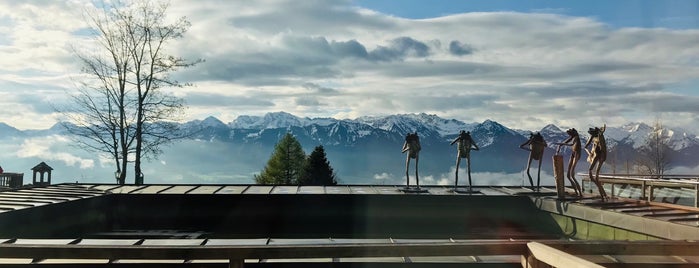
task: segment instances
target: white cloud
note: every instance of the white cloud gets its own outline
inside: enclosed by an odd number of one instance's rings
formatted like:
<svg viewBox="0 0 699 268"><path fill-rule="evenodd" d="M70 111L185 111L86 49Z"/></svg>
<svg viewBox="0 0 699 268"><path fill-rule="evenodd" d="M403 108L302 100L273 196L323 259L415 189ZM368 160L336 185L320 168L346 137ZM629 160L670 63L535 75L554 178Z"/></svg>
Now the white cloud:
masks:
<svg viewBox="0 0 699 268"><path fill-rule="evenodd" d="M73 154L61 151L56 148L57 146L61 145L65 146L69 141L66 137L55 135L36 138L29 138L24 140L15 155L20 158L38 158L47 161L51 160L64 162L68 166L77 166L81 169L90 169L94 167L94 160L80 157Z"/></svg>
<svg viewBox="0 0 699 268"><path fill-rule="evenodd" d="M375 174L374 174L373 178L376 180L380 181L389 180L389 181L393 179L394 178L393 174L384 172L385 173Z"/></svg>
<svg viewBox="0 0 699 268"><path fill-rule="evenodd" d="M171 6L171 17L186 16L193 24L183 39L173 43L170 52L192 59L205 58L206 62L175 75L179 80L197 83L197 87L176 90L177 94L190 101L190 119L215 114L227 122L242 114L258 114L282 110L301 116L321 116L356 117L366 115L425 112L468 121L494 120L516 128L537 129L549 123L562 122L572 126L588 125L592 120L615 124L656 117L659 113L671 117L696 113L694 106L686 105L696 98L698 93L678 90L678 85L695 85L699 78L699 30L624 28L615 29L592 17L573 17L556 14L501 12L468 13L421 20L404 19L352 6L352 1L272 1L256 2L175 0ZM69 46L84 44L82 12L92 1L26 1L21 4L0 3L0 22L9 21L0 27L8 45L0 41L0 54L3 58L0 77L33 96L60 95L73 86L69 80L79 71ZM0 117L15 122L37 122L46 128L45 111L36 110L23 116L2 110ZM7 107L19 107L30 103L28 99L3 99ZM308 85L316 85L333 91L309 93ZM693 118L680 123L699 126L699 119ZM650 91L662 96L658 101L647 97ZM675 101L684 105L666 105Z"/></svg>

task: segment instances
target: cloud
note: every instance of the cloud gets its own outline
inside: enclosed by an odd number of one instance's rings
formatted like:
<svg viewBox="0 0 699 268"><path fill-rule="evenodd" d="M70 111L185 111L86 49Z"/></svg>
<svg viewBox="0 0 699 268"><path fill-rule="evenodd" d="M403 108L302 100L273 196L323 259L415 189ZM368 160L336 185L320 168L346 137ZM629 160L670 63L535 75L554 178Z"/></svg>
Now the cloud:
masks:
<svg viewBox="0 0 699 268"><path fill-rule="evenodd" d="M373 177L375 180L382 181L390 181L394 179L394 178L393 174L388 173L384 172L384 173L376 174L375 173Z"/></svg>
<svg viewBox="0 0 699 268"><path fill-rule="evenodd" d="M323 95L334 95L340 92L336 89L330 88L331 87L326 87L313 83L307 82L309 83L305 83L301 86L311 91L311 93Z"/></svg>
<svg viewBox="0 0 699 268"><path fill-rule="evenodd" d="M460 41L454 40L449 43L449 52L454 55L458 56L462 56L472 54L474 50L473 48L466 44L462 44Z"/></svg>
<svg viewBox="0 0 699 268"><path fill-rule="evenodd" d="M189 105L200 106L208 106L212 107L221 106L252 107L270 107L275 105L271 102L262 98L254 98L247 96L230 96L222 94L208 93L191 92L186 95L185 99Z"/></svg>
<svg viewBox="0 0 699 268"><path fill-rule="evenodd" d="M231 119L240 114L260 114L281 109L301 116L364 115L423 112L464 120L492 119L516 128L539 129L548 123L565 122L569 125L584 125L596 120L619 124L624 121L654 118L658 112L675 118L696 112L691 104L699 93L681 88L695 88L699 80L699 29L613 28L597 18L562 15L560 10L536 10L540 13L494 12L465 13L415 20L397 17L359 7L353 1L341 0L300 2L284 0L249 2L203 0L194 4L189 1L175 0L170 7L172 18L186 16L193 24L183 38L168 45L168 52L190 59L204 58L206 62L173 74L174 79L199 85L178 91L190 107L189 119L199 119L209 113ZM3 107L14 107L0 112L0 118L31 124L53 120L44 100L58 98L73 86L71 80L80 72L70 47L85 51L94 48L87 38L82 13L92 2L71 1L55 2L28 1L21 5L6 1L0 4L0 56L4 58L0 71L0 92L5 97L21 91L22 97L2 98ZM24 118L12 112L36 105ZM681 124L699 125L699 118L691 116Z"/></svg>
<svg viewBox="0 0 699 268"><path fill-rule="evenodd" d="M66 137L54 135L38 138L32 138L24 140L16 154L17 157L22 158L38 158L47 161L51 160L64 162L68 166L77 166L81 169L90 169L94 167L94 160L77 156L59 149L60 146L66 146L70 142Z"/></svg>
<svg viewBox="0 0 699 268"><path fill-rule="evenodd" d="M409 37L404 36L391 40L389 46L380 46L368 53L368 58L372 60L383 61L389 61L402 60L409 56L421 58L429 56L430 52L430 48L426 44Z"/></svg>

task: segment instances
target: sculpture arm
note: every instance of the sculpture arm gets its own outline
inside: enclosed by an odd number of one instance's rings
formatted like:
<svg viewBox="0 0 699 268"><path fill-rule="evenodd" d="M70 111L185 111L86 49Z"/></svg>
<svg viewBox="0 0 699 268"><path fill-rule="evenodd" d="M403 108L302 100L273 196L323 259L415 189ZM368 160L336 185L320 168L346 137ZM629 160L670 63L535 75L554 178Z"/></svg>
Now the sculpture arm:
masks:
<svg viewBox="0 0 699 268"><path fill-rule="evenodd" d="M562 146L573 146L573 143L568 143L572 141L573 137L572 136L568 138L567 139L560 143L556 143L557 145Z"/></svg>
<svg viewBox="0 0 699 268"><path fill-rule="evenodd" d="M409 149L407 141L405 142L404 143L404 144L402 148L402 151L400 152L404 153Z"/></svg>
<svg viewBox="0 0 699 268"><path fill-rule="evenodd" d="M587 148L591 143L593 139L593 137L590 137L587 141L585 145L584 144L584 148Z"/></svg>
<svg viewBox="0 0 699 268"><path fill-rule="evenodd" d="M531 140L527 140L527 141L519 146L519 148L526 150L531 151L531 149L524 146L531 144Z"/></svg>

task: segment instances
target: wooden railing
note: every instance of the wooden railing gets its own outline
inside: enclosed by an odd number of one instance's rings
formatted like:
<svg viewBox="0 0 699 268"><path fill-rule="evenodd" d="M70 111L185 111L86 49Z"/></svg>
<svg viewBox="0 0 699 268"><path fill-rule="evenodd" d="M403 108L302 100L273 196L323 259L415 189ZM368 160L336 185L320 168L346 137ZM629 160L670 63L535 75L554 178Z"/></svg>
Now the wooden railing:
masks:
<svg viewBox="0 0 699 268"><path fill-rule="evenodd" d="M641 193L641 198L648 201L652 201L654 197L654 190L658 188L688 189L694 191L694 207L699 207L699 177L695 175L650 175L628 174L600 174L599 178L602 183L611 185L611 191L610 196L615 197L615 186L620 185L630 185L639 186ZM584 188L585 182L591 183L587 173L580 173L576 175L583 178L583 183L582 184Z"/></svg>
<svg viewBox="0 0 699 268"><path fill-rule="evenodd" d="M23 173L0 173L0 189L3 188L18 188L22 186L23 184Z"/></svg>
<svg viewBox="0 0 699 268"><path fill-rule="evenodd" d="M563 240L523 241L499 240L490 241L486 240L467 241L458 242L425 242L403 243L310 244L278 245L209 245L186 246L175 245L171 246L125 245L91 245L70 244L66 245L44 244L24 244L4 243L0 244L0 258L58 259L91 260L101 259L116 260L228 260L228 267L243 268L245 259L285 259L363 257L408 257L431 256L485 256L520 255L522 267L544 267L540 264L556 267L604 267L578 256L603 255L642 256L667 256L681 260L683 256L699 259L699 242L683 241L569 241ZM643 258L638 258L639 262L627 263L615 263L615 267L633 267L643 262Z"/></svg>

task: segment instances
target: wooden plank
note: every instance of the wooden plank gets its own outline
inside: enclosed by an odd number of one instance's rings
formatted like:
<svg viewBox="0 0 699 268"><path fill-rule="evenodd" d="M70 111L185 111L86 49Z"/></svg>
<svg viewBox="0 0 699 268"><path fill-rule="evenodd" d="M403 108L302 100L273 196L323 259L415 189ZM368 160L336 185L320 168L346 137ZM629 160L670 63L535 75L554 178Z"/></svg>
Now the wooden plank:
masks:
<svg viewBox="0 0 699 268"><path fill-rule="evenodd" d="M691 241L677 241L664 240L660 241L581 241L573 243L565 241L561 242L557 241L546 241L545 244L552 247L574 255L661 255L684 256L699 256L699 242Z"/></svg>
<svg viewBox="0 0 699 268"><path fill-rule="evenodd" d="M319 258L368 257L436 256L493 255L520 255L526 253L526 241L520 241L502 242L504 241L488 242L480 241L476 243L435 243L423 244L417 243L395 244L349 244L327 245L231 246L165 246L161 245L153 246L140 245L130 246L50 245L32 245L0 244L0 258L15 258L68 259L163 259L274 259L287 258Z"/></svg>
<svg viewBox="0 0 699 268"><path fill-rule="evenodd" d="M579 268L603 268L603 266L597 264L559 250L537 242L529 242L527 246L532 255L535 259L543 262L554 267Z"/></svg>

